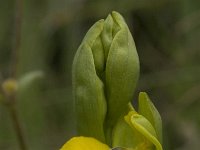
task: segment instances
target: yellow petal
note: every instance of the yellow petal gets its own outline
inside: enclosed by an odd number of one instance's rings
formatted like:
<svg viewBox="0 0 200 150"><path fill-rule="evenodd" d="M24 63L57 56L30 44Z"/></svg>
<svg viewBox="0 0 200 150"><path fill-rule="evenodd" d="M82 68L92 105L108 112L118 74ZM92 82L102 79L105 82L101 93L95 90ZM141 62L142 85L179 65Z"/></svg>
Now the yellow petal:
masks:
<svg viewBox="0 0 200 150"><path fill-rule="evenodd" d="M79 136L81 137L74 137L64 144L64 146L59 150L109 150L109 147L105 144L104 144L97 140L93 138L89 137L85 137Z"/></svg>

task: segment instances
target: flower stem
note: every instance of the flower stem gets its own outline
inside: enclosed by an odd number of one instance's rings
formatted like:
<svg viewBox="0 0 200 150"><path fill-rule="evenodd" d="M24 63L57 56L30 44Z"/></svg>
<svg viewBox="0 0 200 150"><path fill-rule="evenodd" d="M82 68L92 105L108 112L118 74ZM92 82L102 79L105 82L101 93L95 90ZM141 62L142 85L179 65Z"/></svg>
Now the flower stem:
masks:
<svg viewBox="0 0 200 150"><path fill-rule="evenodd" d="M23 0L16 0L15 3L15 8L14 25L13 30L12 51L12 61L13 61L11 65L11 76L12 78L16 78L18 64L19 54L21 39L21 31L22 21L23 5Z"/></svg>
<svg viewBox="0 0 200 150"><path fill-rule="evenodd" d="M18 137L19 145L21 149L22 150L27 150L27 145L26 147L25 139L23 134L21 125L19 119L18 113L16 107L16 105L14 104L12 104L8 106L9 112L10 110L10 114L13 124L13 126L15 130L17 137Z"/></svg>
<svg viewBox="0 0 200 150"><path fill-rule="evenodd" d="M19 56L21 40L21 29L22 23L23 5L23 0L15 0L15 8L14 25L13 29L12 52L12 57L11 70L10 74L11 78L16 79L17 75L17 71L19 60ZM16 101L17 93L13 93L15 94L8 98L8 100L9 104L7 106L10 113L11 118L13 123L13 126L17 136L21 150L27 150L27 146L25 140L25 138L23 132L16 105Z"/></svg>

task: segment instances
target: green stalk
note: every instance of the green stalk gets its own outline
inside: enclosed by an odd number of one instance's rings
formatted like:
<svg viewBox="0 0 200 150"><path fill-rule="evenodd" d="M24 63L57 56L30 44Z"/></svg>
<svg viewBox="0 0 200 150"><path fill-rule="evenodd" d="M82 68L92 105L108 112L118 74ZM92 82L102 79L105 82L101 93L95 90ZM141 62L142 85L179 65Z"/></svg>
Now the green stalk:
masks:
<svg viewBox="0 0 200 150"><path fill-rule="evenodd" d="M18 139L19 145L21 149L22 150L27 150L27 148L25 140L23 133L22 127L20 122L18 113L16 107L16 105L14 104L9 105L8 107L10 114L13 124L13 126L14 128Z"/></svg>

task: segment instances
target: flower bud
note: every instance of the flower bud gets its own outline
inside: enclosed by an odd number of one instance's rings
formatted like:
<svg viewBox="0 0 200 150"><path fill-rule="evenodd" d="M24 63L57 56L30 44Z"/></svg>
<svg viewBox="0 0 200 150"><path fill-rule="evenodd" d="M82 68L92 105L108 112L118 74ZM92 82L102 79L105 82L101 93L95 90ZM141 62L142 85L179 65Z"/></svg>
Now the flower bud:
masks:
<svg viewBox="0 0 200 150"><path fill-rule="evenodd" d="M74 59L72 75L73 79L73 89L75 100L77 119L78 133L81 135L94 137L102 141L111 138L112 129L121 115L125 112L128 105L132 98L135 89L139 74L139 61L134 41L128 28L122 16L118 12L113 12L104 20L100 20L92 26L86 35L77 51Z"/></svg>

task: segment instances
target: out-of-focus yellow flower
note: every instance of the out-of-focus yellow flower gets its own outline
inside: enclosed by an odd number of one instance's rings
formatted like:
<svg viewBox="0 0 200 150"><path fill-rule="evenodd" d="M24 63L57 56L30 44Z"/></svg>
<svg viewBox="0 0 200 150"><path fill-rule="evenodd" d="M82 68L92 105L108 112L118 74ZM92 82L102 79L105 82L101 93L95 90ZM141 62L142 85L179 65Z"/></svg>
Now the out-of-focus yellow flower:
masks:
<svg viewBox="0 0 200 150"><path fill-rule="evenodd" d="M82 136L78 137L74 137L64 144L64 146L59 150L108 150L110 149L107 145L102 143L94 138L90 137L85 137Z"/></svg>

